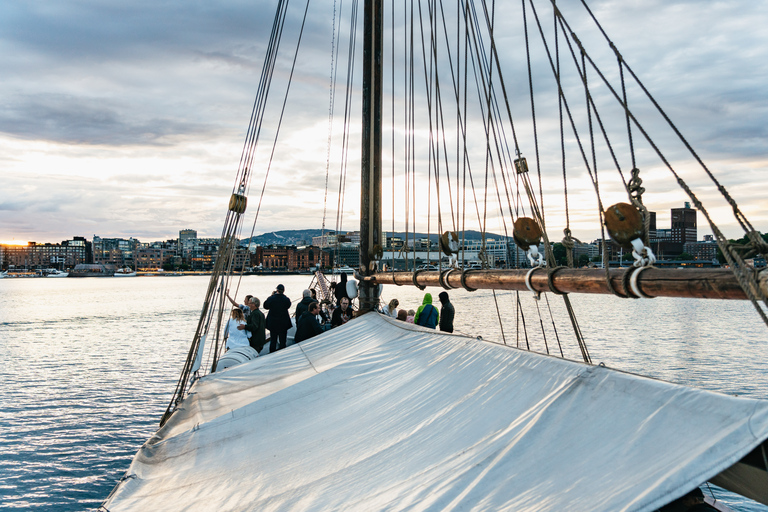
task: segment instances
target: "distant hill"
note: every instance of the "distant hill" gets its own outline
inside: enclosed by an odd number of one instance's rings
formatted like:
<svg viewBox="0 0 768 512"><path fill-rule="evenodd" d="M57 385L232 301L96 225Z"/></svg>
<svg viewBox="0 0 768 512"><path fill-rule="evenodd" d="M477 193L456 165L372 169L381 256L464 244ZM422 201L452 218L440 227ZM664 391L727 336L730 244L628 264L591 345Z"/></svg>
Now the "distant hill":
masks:
<svg viewBox="0 0 768 512"><path fill-rule="evenodd" d="M310 245L313 237L322 235L322 229L305 229L301 230L285 230L266 233L252 237L252 244L264 246L275 244L276 245L295 245L297 246ZM481 240L481 232L472 230L466 231L465 236L467 240ZM490 233L486 233L487 238L504 238L504 235ZM406 232L395 232L394 235L404 239L406 236ZM416 238L427 238L427 233L416 233ZM439 235L435 233L431 233L430 239L436 241ZM241 241L241 245L248 245L250 239L246 238ZM413 239L414 233L408 233L408 238ZM387 231L387 236L391 235L392 231Z"/></svg>
<svg viewBox="0 0 768 512"><path fill-rule="evenodd" d="M252 241L253 245L260 245L264 246L273 244L280 245L295 245L297 246L310 245L313 237L322 235L322 229L305 229L301 230L285 230L266 233L252 237ZM248 245L250 239L246 238L241 241L241 245Z"/></svg>

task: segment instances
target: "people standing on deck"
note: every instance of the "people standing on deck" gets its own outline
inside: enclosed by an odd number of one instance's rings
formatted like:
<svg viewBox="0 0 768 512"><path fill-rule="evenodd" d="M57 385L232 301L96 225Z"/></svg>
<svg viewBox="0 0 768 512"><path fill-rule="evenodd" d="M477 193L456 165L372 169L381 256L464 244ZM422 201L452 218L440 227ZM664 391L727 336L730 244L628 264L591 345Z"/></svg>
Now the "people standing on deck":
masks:
<svg viewBox="0 0 768 512"><path fill-rule="evenodd" d="M248 316L246 323L242 328L246 330L250 335L250 346L253 347L258 353L262 350L266 342L266 336L265 332L266 320L263 313L259 308L260 304L260 300L256 297L251 297L248 305L251 312ZM237 329L242 329L239 325Z"/></svg>
<svg viewBox="0 0 768 512"><path fill-rule="evenodd" d="M304 312L297 322L297 326L296 333L293 340L297 343L305 340L322 333L323 329L319 322L317 320L320 308L318 302L313 302L308 305L307 311Z"/></svg>
<svg viewBox="0 0 768 512"><path fill-rule="evenodd" d="M441 331L452 333L454 329L453 324L455 313L454 307L449 300L449 296L447 292L443 291L437 296L442 304L440 312L439 329Z"/></svg>
<svg viewBox="0 0 768 512"><path fill-rule="evenodd" d="M247 336L247 331L238 328L242 325L245 325L245 317L242 311L239 307L234 307L231 312L231 317L228 322L228 335L226 343L226 349L228 350L239 347L244 347L249 346L249 340Z"/></svg>
<svg viewBox="0 0 768 512"><path fill-rule="evenodd" d="M303 313L307 311L308 307L312 302L316 302L311 296L311 292L308 288L303 291L303 297L301 301L296 306L294 315L298 325L298 321L301 317Z"/></svg>
<svg viewBox="0 0 768 512"><path fill-rule="evenodd" d="M332 317L331 323L332 327L337 327L342 325L348 322L352 317L352 311L349 306L350 302L348 297L344 297L339 300L340 306L334 310Z"/></svg>
<svg viewBox="0 0 768 512"><path fill-rule="evenodd" d="M424 297L423 302L416 312L414 319L415 324L434 329L438 325L439 315L438 310L432 304L432 297L430 293L426 293Z"/></svg>
<svg viewBox="0 0 768 512"><path fill-rule="evenodd" d="M269 310L266 319L266 327L270 332L270 353L273 353L281 349L286 348L287 340L287 332L292 326L289 311L291 305L291 301L284 293L285 287L280 283L272 294L264 303L264 308Z"/></svg>
<svg viewBox="0 0 768 512"><path fill-rule="evenodd" d="M393 318L397 318L398 313L397 308L400 302L396 299L392 299L389 303L382 308L382 313Z"/></svg>

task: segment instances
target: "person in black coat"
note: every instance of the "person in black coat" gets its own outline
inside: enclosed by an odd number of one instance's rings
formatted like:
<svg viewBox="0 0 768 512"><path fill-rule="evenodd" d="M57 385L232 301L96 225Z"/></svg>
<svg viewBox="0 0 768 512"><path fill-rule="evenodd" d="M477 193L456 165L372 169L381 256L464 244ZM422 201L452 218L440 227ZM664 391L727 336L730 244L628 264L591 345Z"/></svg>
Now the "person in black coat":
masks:
<svg viewBox="0 0 768 512"><path fill-rule="evenodd" d="M323 329L317 320L316 314L318 316L320 309L318 302L312 302L308 307L307 311L304 312L297 323L297 328L294 340L297 343L305 340L322 333Z"/></svg>
<svg viewBox="0 0 768 512"><path fill-rule="evenodd" d="M311 295L311 290L307 289L303 291L303 297L301 301L297 304L294 315L298 324L298 321L301 317L308 309L309 304L313 302L317 302L315 298L314 300Z"/></svg>
<svg viewBox="0 0 768 512"><path fill-rule="evenodd" d="M453 325L455 313L454 307L449 299L448 293L444 291L438 295L440 301L442 305L441 308L439 322L439 327L440 331L452 333L454 329Z"/></svg>
<svg viewBox="0 0 768 512"><path fill-rule="evenodd" d="M341 305L341 299L346 297L349 301L349 297L347 293L347 273L341 273L339 283L337 283L334 289L334 294L336 298L337 305Z"/></svg>
<svg viewBox="0 0 768 512"><path fill-rule="evenodd" d="M285 287L280 283L273 293L264 303L263 308L269 310L266 320L266 327L270 332L270 354L286 347L287 339L287 332L292 326L289 310L291 306L291 300L284 293Z"/></svg>

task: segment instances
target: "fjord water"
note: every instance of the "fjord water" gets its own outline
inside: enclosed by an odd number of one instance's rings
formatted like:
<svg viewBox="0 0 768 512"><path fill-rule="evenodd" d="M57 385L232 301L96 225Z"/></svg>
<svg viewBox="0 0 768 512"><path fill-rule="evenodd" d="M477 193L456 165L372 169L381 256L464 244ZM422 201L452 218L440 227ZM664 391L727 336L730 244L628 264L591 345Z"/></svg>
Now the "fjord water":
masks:
<svg viewBox="0 0 768 512"><path fill-rule="evenodd" d="M96 509L126 470L134 454L153 432L170 398L193 335L209 277L203 276L69 279L0 279L0 508L66 511ZM766 329L748 302L677 299L624 300L609 296L571 296L592 360L614 368L730 394L768 398ZM517 333L515 292L480 292L450 291L456 310L456 331L541 352L560 353L559 344L567 358L580 359L561 297L549 295L536 302L529 293L519 293L528 334ZM309 283L310 276L253 276L244 278L236 297L249 293L265 299L278 283L284 283L287 295L296 301ZM425 293L411 287L386 287L382 299L399 298L401 308L416 309ZM724 493L723 502L737 510L766 512L767 508ZM437 301L438 289L427 289Z"/></svg>

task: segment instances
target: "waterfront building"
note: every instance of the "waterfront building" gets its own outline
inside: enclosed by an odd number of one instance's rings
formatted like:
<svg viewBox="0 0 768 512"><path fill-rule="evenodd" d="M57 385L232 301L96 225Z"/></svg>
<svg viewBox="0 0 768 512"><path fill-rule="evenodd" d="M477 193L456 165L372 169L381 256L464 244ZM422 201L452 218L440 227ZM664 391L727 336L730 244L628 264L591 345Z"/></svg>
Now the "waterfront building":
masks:
<svg viewBox="0 0 768 512"><path fill-rule="evenodd" d="M195 239L197 238L197 231L192 229L185 229L179 231L179 236L178 240L181 241Z"/></svg>
<svg viewBox="0 0 768 512"><path fill-rule="evenodd" d="M6 245L0 246L2 269L13 269L17 268L30 269L56 268L61 270L72 268L79 264L87 262L90 251L90 243L83 237L75 237L71 240L65 240L58 244L29 242L26 246Z"/></svg>
<svg viewBox="0 0 768 512"><path fill-rule="evenodd" d="M170 251L166 249L151 247L144 247L136 251L136 264L135 266L137 270L151 270L162 269L165 263L172 263L172 260L175 255L175 251Z"/></svg>
<svg viewBox="0 0 768 512"><path fill-rule="evenodd" d="M708 241L690 242L684 243L684 252L690 254L694 260L715 260L717 257L717 243L713 240Z"/></svg>
<svg viewBox="0 0 768 512"><path fill-rule="evenodd" d="M93 260L93 264L107 264L114 265L119 268L127 266L135 267L136 262L135 253L142 245L139 240L132 238L127 239L119 238L104 238L94 235L92 244Z"/></svg>
<svg viewBox="0 0 768 512"><path fill-rule="evenodd" d="M294 246L280 246L272 245L267 247L257 246L251 259L251 266L258 267L269 270L282 270L286 271L309 270L316 267L326 268L332 266L332 256L330 252L313 245L298 248Z"/></svg>

